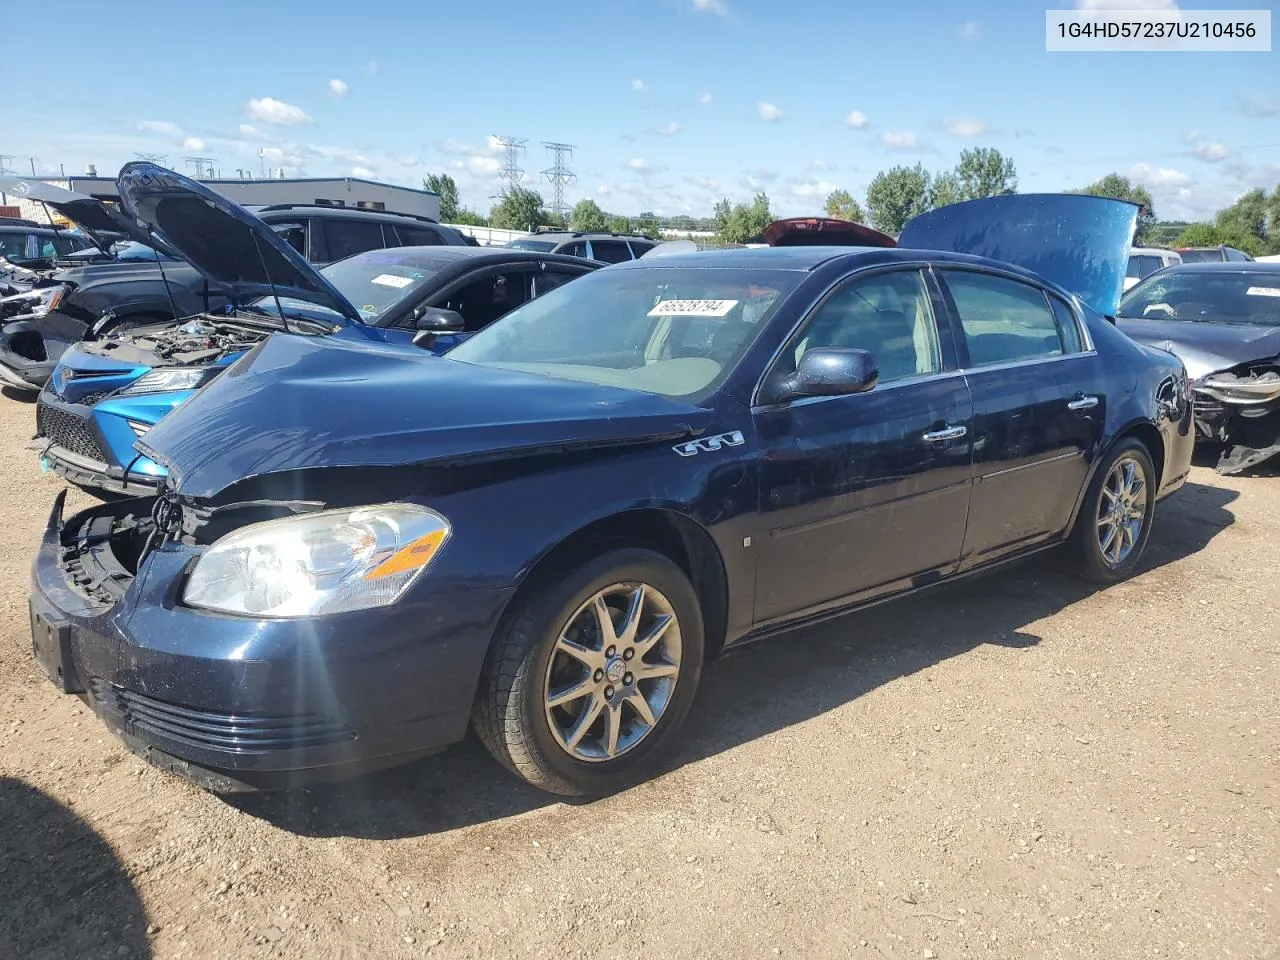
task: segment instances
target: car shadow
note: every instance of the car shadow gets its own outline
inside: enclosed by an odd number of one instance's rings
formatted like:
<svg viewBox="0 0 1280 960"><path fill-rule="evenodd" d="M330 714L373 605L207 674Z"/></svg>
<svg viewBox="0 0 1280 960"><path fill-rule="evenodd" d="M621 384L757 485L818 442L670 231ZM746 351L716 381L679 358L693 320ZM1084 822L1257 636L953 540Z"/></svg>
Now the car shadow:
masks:
<svg viewBox="0 0 1280 960"><path fill-rule="evenodd" d="M820 715L881 686L987 644L1023 650L1041 642L1027 627L1104 588L1074 577L1063 551L1050 551L1016 564L913 596L909 602L893 601L730 652L707 669L679 752L666 766L667 772ZM473 737L445 752L414 764L348 782L287 793L240 795L227 800L244 812L301 835L388 839L437 833L519 814L561 801L519 781L495 763ZM1235 519L1226 508L1238 495L1232 490L1190 482L1177 496L1161 504L1140 572L1156 569L1199 552Z"/></svg>
<svg viewBox="0 0 1280 960"><path fill-rule="evenodd" d="M134 960L152 956L145 909L125 867L105 840L65 805L15 777L0 777L0 930L0 957L32 960L100 956L126 956Z"/></svg>
<svg viewBox="0 0 1280 960"><path fill-rule="evenodd" d="M34 391L27 391L8 385L0 385L0 394L9 399L32 405L38 399L38 393Z"/></svg>

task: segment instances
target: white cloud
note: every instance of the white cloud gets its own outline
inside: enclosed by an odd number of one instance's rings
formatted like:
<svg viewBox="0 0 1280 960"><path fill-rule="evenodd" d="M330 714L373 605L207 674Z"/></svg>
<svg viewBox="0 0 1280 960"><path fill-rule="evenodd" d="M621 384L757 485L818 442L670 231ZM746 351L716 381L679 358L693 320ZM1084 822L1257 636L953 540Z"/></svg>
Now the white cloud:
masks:
<svg viewBox="0 0 1280 960"><path fill-rule="evenodd" d="M967 21L957 28L957 36L960 41L965 42L972 42L981 38L982 34L982 24L978 21Z"/></svg>
<svg viewBox="0 0 1280 960"><path fill-rule="evenodd" d="M1241 103L1241 111L1244 115L1252 117L1270 117L1280 115L1280 99L1263 100L1257 99L1244 99Z"/></svg>
<svg viewBox="0 0 1280 960"><path fill-rule="evenodd" d="M182 143L182 150L198 152L204 150L206 146L205 141L196 137L186 137Z"/></svg>
<svg viewBox="0 0 1280 960"><path fill-rule="evenodd" d="M710 104L713 100L713 94L709 91L704 91L699 98L699 102L704 105Z"/></svg>
<svg viewBox="0 0 1280 960"><path fill-rule="evenodd" d="M473 173L480 175L486 174L491 175L497 173L501 165L496 157L490 156L476 155L468 158L466 162L466 167Z"/></svg>
<svg viewBox="0 0 1280 960"><path fill-rule="evenodd" d="M1194 130L1186 135L1186 140L1192 147L1191 154L1201 160L1212 163L1220 162L1230 157L1230 152L1226 146L1220 142L1211 141L1199 131Z"/></svg>
<svg viewBox="0 0 1280 960"><path fill-rule="evenodd" d="M792 194L801 198L813 198L820 197L824 198L837 189L836 185L818 178L806 178L806 179L794 182L791 187Z"/></svg>
<svg viewBox="0 0 1280 960"><path fill-rule="evenodd" d="M643 93L649 92L647 85L641 78L636 78L631 81L631 89L636 92Z"/></svg>
<svg viewBox="0 0 1280 960"><path fill-rule="evenodd" d="M757 104L757 112L762 119L768 122L776 122L782 119L784 115L783 111L773 103L762 101Z"/></svg>
<svg viewBox="0 0 1280 960"><path fill-rule="evenodd" d="M866 115L858 110L853 110L844 116L843 122L847 126L854 129L860 129L864 128L868 125L869 121Z"/></svg>
<svg viewBox="0 0 1280 960"><path fill-rule="evenodd" d="M344 97L349 92L349 85L341 79L335 78L330 80L328 86L332 95L338 98Z"/></svg>
<svg viewBox="0 0 1280 960"><path fill-rule="evenodd" d="M312 122L310 116L297 106L270 97L250 99L246 105L246 111L251 118L264 122L279 125L294 125Z"/></svg>
<svg viewBox="0 0 1280 960"><path fill-rule="evenodd" d="M609 196L611 192L610 188L607 184L601 183L595 188L595 192L598 196L605 197Z"/></svg>
<svg viewBox="0 0 1280 960"><path fill-rule="evenodd" d="M167 121L139 120L132 125L138 132L161 134L174 137L182 137L182 130L177 124Z"/></svg>
<svg viewBox="0 0 1280 960"><path fill-rule="evenodd" d="M681 128L679 124L673 121L666 124L657 130L658 133L665 136L672 136L677 134L680 132Z"/></svg>
<svg viewBox="0 0 1280 960"><path fill-rule="evenodd" d="M751 180L762 183L769 183L777 180L780 175L778 171L771 168L759 168L747 171Z"/></svg>
<svg viewBox="0 0 1280 960"><path fill-rule="evenodd" d="M1165 189L1189 185L1193 181L1189 175L1175 169L1159 167L1145 163L1136 163L1130 169L1130 176L1135 180L1151 188L1161 188Z"/></svg>
<svg viewBox="0 0 1280 960"><path fill-rule="evenodd" d="M696 10L709 13L719 16L727 16L729 12L728 6L726 0L693 0L693 6Z"/></svg>
<svg viewBox="0 0 1280 960"><path fill-rule="evenodd" d="M649 171L650 167L647 161L643 158L630 158L627 163L628 168L637 172L645 172Z"/></svg>
<svg viewBox="0 0 1280 960"><path fill-rule="evenodd" d="M916 133L908 131L900 131L898 132L886 132L881 135L881 141L890 149L907 150L919 149Z"/></svg>
<svg viewBox="0 0 1280 960"><path fill-rule="evenodd" d="M241 123L238 127L238 131L241 136L249 139L258 140L267 140L271 138L269 133L250 124Z"/></svg>
<svg viewBox="0 0 1280 960"><path fill-rule="evenodd" d="M363 179L373 179L377 177L377 172L367 167L359 166L355 166L350 169L350 176Z"/></svg>
<svg viewBox="0 0 1280 960"><path fill-rule="evenodd" d="M1177 0L1075 0L1077 9L1098 15L1098 19L1107 20L1121 19L1126 21L1141 20L1169 20L1179 9Z"/></svg>
<svg viewBox="0 0 1280 960"><path fill-rule="evenodd" d="M966 119L959 119L949 124L947 129L953 136L964 138L971 138L981 136L987 132L989 126L985 121Z"/></svg>
<svg viewBox="0 0 1280 960"><path fill-rule="evenodd" d="M700 190L715 192L720 192L722 189L721 185L713 179L699 175L693 175L684 177L686 183Z"/></svg>

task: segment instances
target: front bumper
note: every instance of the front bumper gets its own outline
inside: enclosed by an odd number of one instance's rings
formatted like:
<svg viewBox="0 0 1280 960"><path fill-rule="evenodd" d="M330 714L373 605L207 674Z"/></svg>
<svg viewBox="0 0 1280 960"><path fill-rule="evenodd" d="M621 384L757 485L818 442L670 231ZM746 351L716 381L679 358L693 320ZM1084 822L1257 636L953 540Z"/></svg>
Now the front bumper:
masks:
<svg viewBox="0 0 1280 960"><path fill-rule="evenodd" d="M1223 474L1239 473L1280 454L1280 400L1253 405L1227 403L1198 390L1195 395L1197 439L1223 445L1223 452L1215 470Z"/></svg>
<svg viewBox="0 0 1280 960"><path fill-rule="evenodd" d="M85 532L85 517L123 517L129 504L108 504L62 522L60 494L33 565L30 602L33 648L44 673L64 692L79 695L123 742L150 762L217 792L288 788L347 777L430 754L464 737L484 655L509 592L506 588L467 591L419 590L390 608L301 620L252 620L197 611L179 603L181 583L198 553L194 547L165 547L152 552L118 602L103 600L76 544ZM91 570L111 570L111 558Z"/></svg>
<svg viewBox="0 0 1280 960"><path fill-rule="evenodd" d="M150 474L151 461L146 460L144 469L138 469L136 462L128 471L118 463L111 462L111 443L95 421L91 403L69 403L44 390L39 395L36 412L37 430L36 447L43 467L51 470L78 486L121 494L141 496L154 495L164 482L164 475Z"/></svg>

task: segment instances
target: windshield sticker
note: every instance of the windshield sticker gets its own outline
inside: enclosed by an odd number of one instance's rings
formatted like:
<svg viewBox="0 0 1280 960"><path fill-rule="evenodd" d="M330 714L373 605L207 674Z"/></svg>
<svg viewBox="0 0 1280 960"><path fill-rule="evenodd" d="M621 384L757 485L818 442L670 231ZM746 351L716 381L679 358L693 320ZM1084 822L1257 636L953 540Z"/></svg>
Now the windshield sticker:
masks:
<svg viewBox="0 0 1280 960"><path fill-rule="evenodd" d="M1280 297L1280 288L1274 287L1251 287L1246 290L1247 295L1252 296Z"/></svg>
<svg viewBox="0 0 1280 960"><path fill-rule="evenodd" d="M372 283L389 286L401 289L410 285L413 283L413 278L400 276L391 274L380 274L372 279Z"/></svg>
<svg viewBox="0 0 1280 960"><path fill-rule="evenodd" d="M735 300L665 300L658 303L648 312L648 316L685 316L723 318L741 301Z"/></svg>

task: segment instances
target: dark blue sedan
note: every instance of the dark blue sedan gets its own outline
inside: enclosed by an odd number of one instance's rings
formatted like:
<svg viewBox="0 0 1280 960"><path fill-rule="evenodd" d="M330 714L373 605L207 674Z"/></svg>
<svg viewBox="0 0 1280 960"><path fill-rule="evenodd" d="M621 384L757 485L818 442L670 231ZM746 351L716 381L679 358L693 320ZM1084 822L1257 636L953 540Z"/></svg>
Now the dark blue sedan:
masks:
<svg viewBox="0 0 1280 960"><path fill-rule="evenodd" d="M458 741L472 724L497 759L525 780L560 794L598 794L641 775L676 748L705 662L725 648L1066 544L1083 574L1105 583L1131 575L1143 554L1159 499L1185 483L1193 444L1190 392L1183 365L1171 354L1135 344L1112 325L1137 208L1100 198L1019 196L948 207L909 223L896 250L803 247L697 253L615 265L552 291L509 314L439 360L393 345L279 334L262 343L138 442L139 451L170 469L160 496L107 504L65 519L58 499L35 564L31 608L35 657L63 691L80 695L125 741L152 761L216 790L290 786L406 761Z"/></svg>

